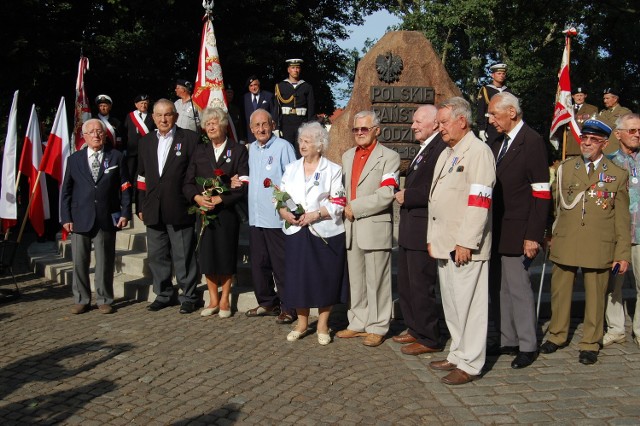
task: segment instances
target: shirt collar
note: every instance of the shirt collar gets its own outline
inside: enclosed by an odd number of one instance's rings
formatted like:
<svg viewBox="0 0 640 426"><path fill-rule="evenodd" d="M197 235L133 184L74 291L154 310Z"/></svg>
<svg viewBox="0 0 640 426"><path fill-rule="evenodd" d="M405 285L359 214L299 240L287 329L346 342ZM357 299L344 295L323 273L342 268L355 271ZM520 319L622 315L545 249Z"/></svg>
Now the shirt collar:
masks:
<svg viewBox="0 0 640 426"><path fill-rule="evenodd" d="M373 151L377 144L377 141L374 141L373 143L366 147L357 146L356 149L356 151L367 151L370 155L372 151Z"/></svg>
<svg viewBox="0 0 640 426"><path fill-rule="evenodd" d="M170 131L165 135L164 136L160 134L160 130L155 128L158 139L162 138L166 138L173 137L175 133L176 129L176 125L174 125Z"/></svg>

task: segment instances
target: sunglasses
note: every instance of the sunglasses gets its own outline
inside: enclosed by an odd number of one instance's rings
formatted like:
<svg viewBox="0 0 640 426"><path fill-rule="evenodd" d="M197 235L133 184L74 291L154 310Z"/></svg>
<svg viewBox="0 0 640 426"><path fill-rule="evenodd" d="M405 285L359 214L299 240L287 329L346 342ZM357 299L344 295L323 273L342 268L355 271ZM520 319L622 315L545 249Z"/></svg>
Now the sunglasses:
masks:
<svg viewBox="0 0 640 426"><path fill-rule="evenodd" d="M357 134L361 133L366 135L367 134L373 129L379 126L373 126L371 127L355 127L351 129L351 131L353 134Z"/></svg>

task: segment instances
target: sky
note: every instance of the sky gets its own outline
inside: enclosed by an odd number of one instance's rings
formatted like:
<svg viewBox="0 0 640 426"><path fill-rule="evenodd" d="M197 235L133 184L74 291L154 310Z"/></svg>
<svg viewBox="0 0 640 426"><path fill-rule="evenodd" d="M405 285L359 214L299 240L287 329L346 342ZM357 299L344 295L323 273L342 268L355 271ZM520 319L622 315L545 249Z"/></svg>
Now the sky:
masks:
<svg viewBox="0 0 640 426"><path fill-rule="evenodd" d="M349 39L339 42L338 45L344 49L350 49L355 48L359 51L362 49L367 38L377 41L385 34L387 28L400 22L399 18L392 15L385 11L379 11L365 18L365 23L361 26L350 25L347 29L351 35ZM349 99L338 99L338 90L334 90L334 95L337 107L344 107ZM338 85L336 88L346 87L343 85Z"/></svg>

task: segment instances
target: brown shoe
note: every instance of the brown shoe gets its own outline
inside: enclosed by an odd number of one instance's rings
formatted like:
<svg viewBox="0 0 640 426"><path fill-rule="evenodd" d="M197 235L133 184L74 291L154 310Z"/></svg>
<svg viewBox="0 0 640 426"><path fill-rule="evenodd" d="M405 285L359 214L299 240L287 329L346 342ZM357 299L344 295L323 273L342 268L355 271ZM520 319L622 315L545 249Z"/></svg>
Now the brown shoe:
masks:
<svg viewBox="0 0 640 426"><path fill-rule="evenodd" d="M434 361L430 362L429 367L434 370L441 371L449 371L453 370L457 368L457 365L449 362L447 359L439 361Z"/></svg>
<svg viewBox="0 0 640 426"><path fill-rule="evenodd" d="M280 310L279 306L271 307L267 307L259 306L249 310L244 313L248 317L271 316L277 316L280 314Z"/></svg>
<svg viewBox="0 0 640 426"><path fill-rule="evenodd" d="M459 385L468 383L480 377L476 375L471 375L460 369L455 368L446 376L441 379L442 383L450 385Z"/></svg>
<svg viewBox="0 0 640 426"><path fill-rule="evenodd" d="M392 339L394 342L404 344L408 344L416 342L417 339L409 334L408 333L404 333L397 336L393 336Z"/></svg>
<svg viewBox="0 0 640 426"><path fill-rule="evenodd" d="M402 347L401 350L402 353L408 355L418 355L426 353L440 352L443 350L440 348L432 348L421 344L416 342Z"/></svg>
<svg viewBox="0 0 640 426"><path fill-rule="evenodd" d="M371 347L376 347L382 344L384 340L384 336L379 334L369 333L365 338L363 342L363 345Z"/></svg>
<svg viewBox="0 0 640 426"><path fill-rule="evenodd" d="M87 304L76 304L71 307L70 312L70 313L75 315L84 313L88 311L89 309L89 305Z"/></svg>
<svg viewBox="0 0 640 426"><path fill-rule="evenodd" d="M348 329L343 329L345 330L341 330L336 333L336 337L341 338L349 338L362 337L366 337L368 333L364 332L360 332Z"/></svg>
<svg viewBox="0 0 640 426"><path fill-rule="evenodd" d="M113 307L111 305L107 304L103 304L98 307L99 312L102 314L112 314L114 311Z"/></svg>

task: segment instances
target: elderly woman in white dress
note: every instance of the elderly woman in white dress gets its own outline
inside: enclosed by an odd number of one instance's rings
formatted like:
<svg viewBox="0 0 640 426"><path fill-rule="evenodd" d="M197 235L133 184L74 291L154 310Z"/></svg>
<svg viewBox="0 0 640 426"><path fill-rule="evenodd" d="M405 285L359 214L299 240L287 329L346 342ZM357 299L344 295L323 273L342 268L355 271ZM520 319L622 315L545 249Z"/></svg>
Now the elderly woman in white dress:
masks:
<svg viewBox="0 0 640 426"><path fill-rule="evenodd" d="M286 271L285 276L286 284L284 298L290 307L296 308L298 319L296 326L287 336L287 341L295 341L309 333L309 309L316 306L320 312L316 328L318 341L322 345L328 345L331 340L328 323L329 315L333 304L346 303L348 294L345 254L345 231L342 216L346 201L342 178L342 170L340 166L328 160L322 155L328 147L328 132L317 122L303 124L298 131L298 141L301 158L286 166L280 188L288 193L294 202L301 205L305 213L297 217L285 207L279 209L280 215L289 226L283 225L283 231L287 236L285 240Z"/></svg>

